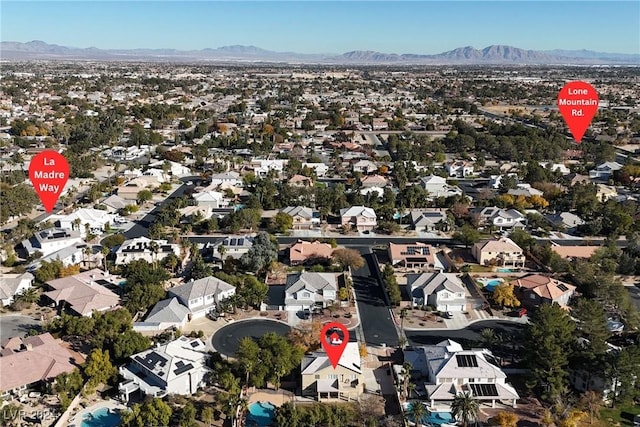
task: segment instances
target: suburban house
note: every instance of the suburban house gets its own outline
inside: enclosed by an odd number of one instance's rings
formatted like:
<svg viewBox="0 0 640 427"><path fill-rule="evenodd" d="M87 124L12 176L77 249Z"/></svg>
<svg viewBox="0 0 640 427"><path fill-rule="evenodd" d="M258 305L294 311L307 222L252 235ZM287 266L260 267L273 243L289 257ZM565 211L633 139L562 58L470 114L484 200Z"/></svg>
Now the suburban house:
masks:
<svg viewBox="0 0 640 427"><path fill-rule="evenodd" d="M465 311L466 305L465 286L455 274L438 272L407 275L407 285L413 305L419 307L430 306L439 311L455 311L460 312Z"/></svg>
<svg viewBox="0 0 640 427"><path fill-rule="evenodd" d="M295 175L294 175L289 179L288 184L291 186L300 188L309 187L313 186L313 180L310 178L303 175L297 174Z"/></svg>
<svg viewBox="0 0 640 427"><path fill-rule="evenodd" d="M117 213L124 209L127 203L124 199L115 194L109 196L100 203L106 207L108 212L113 213Z"/></svg>
<svg viewBox="0 0 640 427"><path fill-rule="evenodd" d="M25 393L44 382L53 382L56 376L74 371L83 360L74 360L74 357L68 349L62 345L62 340L56 339L49 333L23 338L15 337L0 340L0 395L5 402Z"/></svg>
<svg viewBox="0 0 640 427"><path fill-rule="evenodd" d="M326 175L326 174L329 170L329 166L323 163L303 163L301 167L306 168L313 169L315 172L317 177L322 177Z"/></svg>
<svg viewBox="0 0 640 427"><path fill-rule="evenodd" d="M624 165L622 165L617 162L605 162L597 166L594 170L589 171L589 178L593 179L604 180L608 180L612 177L614 172L622 169Z"/></svg>
<svg viewBox="0 0 640 427"><path fill-rule="evenodd" d="M585 224L585 221L578 216L572 213L568 212L561 212L556 214L548 215L545 217L549 222L555 226L560 228L566 232L570 234L575 233L578 227Z"/></svg>
<svg viewBox="0 0 640 427"><path fill-rule="evenodd" d="M188 307L180 303L177 297L167 299L157 302L142 322L133 322L133 329L140 332L147 331L160 331L172 328L182 329L189 320L191 313Z"/></svg>
<svg viewBox="0 0 640 427"><path fill-rule="evenodd" d="M219 209L228 208L230 204L230 201L223 193L215 191L205 191L207 192L194 193L192 197L196 202L198 206L203 207L207 207L213 209Z"/></svg>
<svg viewBox="0 0 640 427"><path fill-rule="evenodd" d="M61 228L65 229L76 230L80 232L81 237L85 238L88 230L90 234L99 235L103 233L108 225L114 224L115 216L107 211L103 210L88 208L81 208L68 215L60 217L57 221L57 225Z"/></svg>
<svg viewBox="0 0 640 427"><path fill-rule="evenodd" d="M524 267L526 259L522 250L517 244L507 237L503 237L496 240L491 239L487 240L483 240L475 243L472 249L472 254L476 260L480 265L489 265L493 264L498 266L511 267Z"/></svg>
<svg viewBox="0 0 640 427"><path fill-rule="evenodd" d="M178 258L181 253L179 244L170 244L165 240L154 240L144 237L140 237L127 240L117 249L115 265L125 265L135 260L144 260L150 263L158 262L166 258L169 254L173 254Z"/></svg>
<svg viewBox="0 0 640 427"><path fill-rule="evenodd" d="M287 164L287 160L279 159L253 159L251 162L251 166L254 171L255 175L259 177L263 177L267 175L270 171L274 171L278 175L282 173L286 164Z"/></svg>
<svg viewBox="0 0 640 427"><path fill-rule="evenodd" d="M299 240L289 248L289 260L291 266L326 262L330 260L334 249L330 244L317 241L312 242Z"/></svg>
<svg viewBox="0 0 640 427"><path fill-rule="evenodd" d="M34 277L31 273L27 272L20 274L0 273L0 307L5 307L12 304L15 296L20 294L33 286Z"/></svg>
<svg viewBox="0 0 640 427"><path fill-rule="evenodd" d="M428 232L447 231L449 228L448 218L445 209L417 209L411 211L410 215L412 224L414 228L417 232Z"/></svg>
<svg viewBox="0 0 640 427"><path fill-rule="evenodd" d="M369 174L378 171L378 167L375 163L370 160L362 159L364 160L360 160L353 164L353 172L359 172L365 174Z"/></svg>
<svg viewBox="0 0 640 427"><path fill-rule="evenodd" d="M212 370L207 367L208 356L205 343L199 339L183 336L175 340L131 356L130 363L119 368L119 373L125 379L117 386L123 401L128 402L131 394L138 391L150 396L161 398L169 394L191 395L204 385L207 375Z"/></svg>
<svg viewBox="0 0 640 427"><path fill-rule="evenodd" d="M560 255L560 257L567 259L587 259L591 257L601 246L586 246L582 245L574 246L568 246L560 245L556 243L552 242L551 246L551 250Z"/></svg>
<svg viewBox="0 0 640 427"><path fill-rule="evenodd" d="M239 173L234 171L212 174L210 178L210 184L208 188L214 189L219 187L223 185L228 185L238 187L244 185Z"/></svg>
<svg viewBox="0 0 640 427"><path fill-rule="evenodd" d="M35 260L26 267L26 270L32 272L38 269L45 262L49 262L60 261L64 267L81 263L85 267L98 264L102 261L103 257L102 253L95 251L93 247L83 242L68 246Z"/></svg>
<svg viewBox="0 0 640 427"><path fill-rule="evenodd" d="M20 243L27 256L31 256L38 252L45 256L77 243L84 242L78 230L74 230L57 228L50 228L35 233L30 239L24 240Z"/></svg>
<svg viewBox="0 0 640 427"><path fill-rule="evenodd" d="M310 208L302 206L292 206L284 208L279 212L284 213L292 217L293 221L292 227L294 230L309 229L320 226L320 217L319 213Z"/></svg>
<svg viewBox="0 0 640 427"><path fill-rule="evenodd" d="M344 401L357 400L364 392L364 379L362 371L362 364L357 342L348 342L335 369L334 369L325 351L319 351L306 355L301 362L302 395L314 398L319 401L344 400Z"/></svg>
<svg viewBox="0 0 640 427"><path fill-rule="evenodd" d="M416 242L418 243L401 243L399 244L389 243L388 253L392 266L401 266L410 269L434 269L436 266L436 251L433 246L423 243Z"/></svg>
<svg viewBox="0 0 640 427"><path fill-rule="evenodd" d="M93 269L75 275L52 280L45 283L46 290L43 295L55 304L61 310L68 310L80 316L91 316L93 311L102 312L118 308L120 303L120 296L111 290L118 290L123 279L120 277L98 269Z"/></svg>
<svg viewBox="0 0 640 427"><path fill-rule="evenodd" d="M369 176L366 176L361 179L361 183L362 187L367 188L374 187L383 188L388 185L388 180L384 177L380 175L373 175Z"/></svg>
<svg viewBox="0 0 640 427"><path fill-rule="evenodd" d="M524 228L527 223L527 217L515 209L504 209L493 206L491 207L486 207L473 210L473 214L477 215L482 225L489 226L493 226L503 231L506 230L511 230L515 228Z"/></svg>
<svg viewBox="0 0 640 427"><path fill-rule="evenodd" d="M526 197L537 196L543 196L544 192L534 188L529 184L523 183L519 183L515 189L512 188L507 191L507 194L514 196L522 196Z"/></svg>
<svg viewBox="0 0 640 427"><path fill-rule="evenodd" d="M168 290L169 297L175 297L185 306L190 310L193 318L199 318L203 317L208 313L215 310L219 303L235 294L235 287L213 276L209 276L204 278L196 280L192 280L184 284L172 288Z"/></svg>
<svg viewBox="0 0 640 427"><path fill-rule="evenodd" d="M446 179L442 177L434 175L432 175L425 177L421 178L420 184L428 193L428 197L429 199L441 197L449 197L457 195L462 196L463 194L462 190L456 186L451 186L446 183Z"/></svg>
<svg viewBox="0 0 640 427"><path fill-rule="evenodd" d="M208 248L213 251L213 257L222 260L230 257L234 259L238 259L248 252L253 245L253 235L232 235L224 238L213 243Z"/></svg>
<svg viewBox="0 0 640 427"><path fill-rule="evenodd" d="M411 374L420 378L421 383L417 384L416 389L418 393L425 393L430 404L431 408L444 407L450 407L454 397L462 393L470 393L477 401L490 403L493 408L498 401L515 407L519 396L513 386L506 382L506 375L499 366L499 362L488 349L472 350L464 350L460 344L451 340L446 340L434 345L409 348L403 350L405 363L411 364L412 368Z"/></svg>
<svg viewBox="0 0 640 427"><path fill-rule="evenodd" d="M332 305L337 301L337 293L339 288L344 285L344 274L336 273L301 272L287 275L285 290L285 303L287 311L299 311L316 307L326 308L327 306Z"/></svg>
<svg viewBox="0 0 640 427"><path fill-rule="evenodd" d="M519 294L521 302L525 305L530 306L536 306L542 304L549 304L556 303L563 307L567 307L570 299L575 293L576 287L567 283L558 280L541 274L532 274L510 282L515 288L517 294Z"/></svg>
<svg viewBox="0 0 640 427"><path fill-rule="evenodd" d="M445 168L450 177L456 177L463 178L474 174L474 169L473 164L466 161L458 160L460 161L454 161L446 164Z"/></svg>
<svg viewBox="0 0 640 427"><path fill-rule="evenodd" d="M353 206L349 208L340 209L341 223L342 226L350 226L361 232L374 230L377 225L377 217L375 211L371 208L363 206Z"/></svg>
<svg viewBox="0 0 640 427"><path fill-rule="evenodd" d="M146 179L143 179L139 177L131 180L117 188L117 195L122 199L129 204L136 204L138 197L138 193L143 190L146 189L149 184ZM155 187L159 186L159 183L155 182Z"/></svg>
<svg viewBox="0 0 640 427"><path fill-rule="evenodd" d="M599 201L605 202L610 199L618 197L618 193L616 187L602 184L597 184L596 196Z"/></svg>

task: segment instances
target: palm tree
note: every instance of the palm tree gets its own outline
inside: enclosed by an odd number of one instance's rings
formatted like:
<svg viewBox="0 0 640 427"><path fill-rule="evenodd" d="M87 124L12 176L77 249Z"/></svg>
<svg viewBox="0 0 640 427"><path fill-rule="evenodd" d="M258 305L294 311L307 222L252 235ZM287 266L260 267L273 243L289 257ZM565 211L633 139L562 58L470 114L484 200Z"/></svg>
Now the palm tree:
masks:
<svg viewBox="0 0 640 427"><path fill-rule="evenodd" d="M104 270L106 273L107 269L107 255L109 254L110 250L108 247L103 246L101 249L103 264Z"/></svg>
<svg viewBox="0 0 640 427"><path fill-rule="evenodd" d="M87 262L87 257L88 257L93 254L91 253L93 252L91 247L89 246L88 246L83 249L83 259L85 266L85 268L87 268L88 260Z"/></svg>
<svg viewBox="0 0 640 427"><path fill-rule="evenodd" d="M405 397L406 398L408 398L408 388L411 378L411 371L413 367L412 363L406 362L402 365L403 371L403 386Z"/></svg>
<svg viewBox="0 0 640 427"><path fill-rule="evenodd" d="M72 222L72 230L78 230L80 229L81 219L79 218L75 218Z"/></svg>
<svg viewBox="0 0 640 427"><path fill-rule="evenodd" d="M414 392L416 388L417 387L415 383L410 382L407 386L407 399L410 399L412 394L412 392Z"/></svg>
<svg viewBox="0 0 640 427"><path fill-rule="evenodd" d="M39 298L39 296L36 288L32 287L25 289L19 294L15 296L16 301L25 303L31 306L31 304L37 302Z"/></svg>
<svg viewBox="0 0 640 427"><path fill-rule="evenodd" d="M408 310L407 308L403 308L400 312L401 326L401 330L404 331L404 326L403 328L404 323L404 319L408 317Z"/></svg>
<svg viewBox="0 0 640 427"><path fill-rule="evenodd" d="M479 412L479 402L468 392L463 392L454 397L451 407L451 412L455 419L459 420L462 423L463 427L468 427L473 422L477 420Z"/></svg>
<svg viewBox="0 0 640 427"><path fill-rule="evenodd" d="M426 414L426 409L423 403L419 401L415 401L409 406L408 410L410 416L413 420L416 426L416 427L420 427L422 424L422 417Z"/></svg>
<svg viewBox="0 0 640 427"><path fill-rule="evenodd" d="M158 243L154 241L150 241L152 242L149 242L149 248L152 253L152 258L154 266L155 267L157 267L157 255L160 249L160 247Z"/></svg>

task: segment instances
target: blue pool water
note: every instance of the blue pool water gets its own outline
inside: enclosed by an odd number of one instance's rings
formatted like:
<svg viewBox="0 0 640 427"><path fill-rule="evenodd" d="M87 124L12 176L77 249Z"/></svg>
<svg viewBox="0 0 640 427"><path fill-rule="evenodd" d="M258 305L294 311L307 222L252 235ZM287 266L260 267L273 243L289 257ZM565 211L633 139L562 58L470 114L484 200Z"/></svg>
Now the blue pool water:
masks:
<svg viewBox="0 0 640 427"><path fill-rule="evenodd" d="M260 427L269 426L272 424L273 419L275 415L275 406L268 402L257 402L249 405L249 413L247 417L246 423L247 427L252 427L256 426Z"/></svg>
<svg viewBox="0 0 640 427"><path fill-rule="evenodd" d="M119 426L121 419L120 415L116 413L110 412L108 408L100 408L87 415L86 414L81 423L81 427L110 427Z"/></svg>
<svg viewBox="0 0 640 427"><path fill-rule="evenodd" d="M501 279L492 279L485 283L485 290L486 288L489 292L493 292L495 288L496 287L502 283L504 281Z"/></svg>
<svg viewBox="0 0 640 427"><path fill-rule="evenodd" d="M506 268L497 268L497 272L504 273L508 273L517 271L516 269Z"/></svg>
<svg viewBox="0 0 640 427"><path fill-rule="evenodd" d="M455 424L455 421L450 412L432 412L425 408L425 413L421 419L421 425L426 426L440 426L443 424ZM408 405L406 409L409 421L415 424L415 422L410 414L410 407ZM419 402L414 402L410 405L416 404L423 404Z"/></svg>

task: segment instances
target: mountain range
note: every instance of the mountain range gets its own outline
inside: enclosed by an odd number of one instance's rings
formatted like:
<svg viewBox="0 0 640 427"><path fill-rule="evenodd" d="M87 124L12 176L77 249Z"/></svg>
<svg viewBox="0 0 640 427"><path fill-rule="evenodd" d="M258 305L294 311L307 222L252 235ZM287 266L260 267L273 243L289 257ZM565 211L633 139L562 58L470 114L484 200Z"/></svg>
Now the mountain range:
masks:
<svg viewBox="0 0 640 427"><path fill-rule="evenodd" d="M126 61L191 62L238 62L253 63L258 62L304 64L387 65L431 64L436 65L472 65L476 64L497 65L519 64L542 65L559 64L574 65L640 65L640 54L625 54L607 53L584 50L559 50L543 51L529 50L503 45L494 45L481 49L468 46L437 54L407 54L385 53L374 51L351 51L340 55L332 54L306 54L291 52L275 52L252 46L237 45L197 50L157 49L118 49L78 48L49 44L42 41L19 42L3 41L0 45L0 59L5 60L81 60Z"/></svg>

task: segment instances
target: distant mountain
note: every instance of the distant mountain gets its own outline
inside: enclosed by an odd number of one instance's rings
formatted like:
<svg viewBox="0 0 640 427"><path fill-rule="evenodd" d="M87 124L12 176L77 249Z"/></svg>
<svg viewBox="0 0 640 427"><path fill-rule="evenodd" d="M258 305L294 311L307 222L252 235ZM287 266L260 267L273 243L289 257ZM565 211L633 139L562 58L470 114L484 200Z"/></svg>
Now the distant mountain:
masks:
<svg viewBox="0 0 640 427"><path fill-rule="evenodd" d="M268 62L322 64L396 64L400 65L423 64L457 64L461 65L486 64L540 64L631 64L640 65L640 55L607 53L603 53L584 50L572 51L563 50L543 51L527 50L505 45L492 45L480 50L470 46L463 47L434 55L385 53L373 51L351 51L341 55L323 54L303 54L292 52L274 52L254 46L235 45L186 51L173 49L118 49L78 48L61 46L40 41L32 41L25 43L8 41L0 43L0 58L4 60L48 59L73 60L138 61L199 62Z"/></svg>

